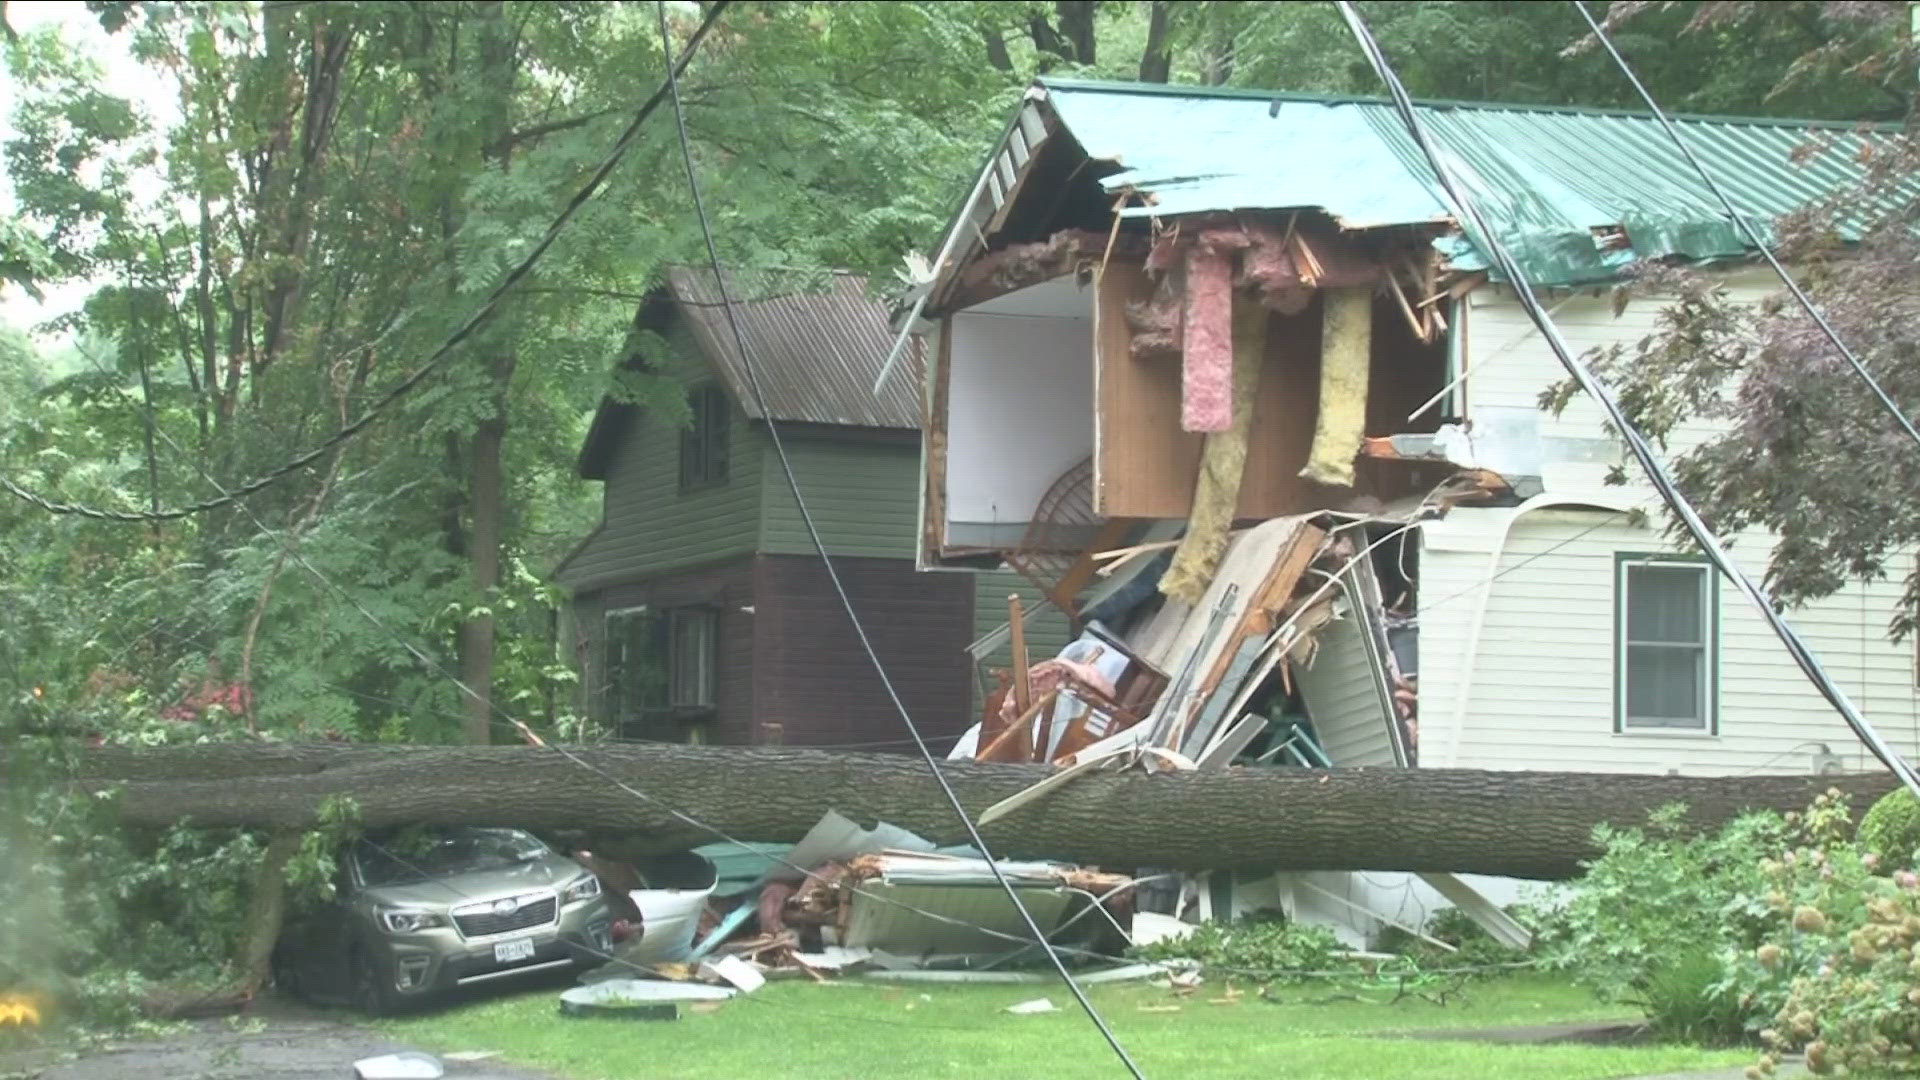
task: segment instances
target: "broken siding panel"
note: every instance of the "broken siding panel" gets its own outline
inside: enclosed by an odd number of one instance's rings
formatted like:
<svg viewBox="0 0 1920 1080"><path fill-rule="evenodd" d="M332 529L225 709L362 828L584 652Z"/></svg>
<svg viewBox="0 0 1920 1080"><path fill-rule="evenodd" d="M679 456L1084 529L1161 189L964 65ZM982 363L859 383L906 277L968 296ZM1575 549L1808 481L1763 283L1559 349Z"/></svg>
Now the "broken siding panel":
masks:
<svg viewBox="0 0 1920 1080"><path fill-rule="evenodd" d="M1635 527L1619 517L1579 511L1537 511L1514 526L1488 603L1467 704L1456 738L1450 728L1468 674L1460 670L1475 588L1487 575L1486 552L1428 550L1422 558L1421 713L1429 764L1466 767L1720 774L1809 772L1816 743L1825 743L1851 768L1873 767L1848 728L1815 693L1758 614L1731 587L1719 590L1719 734L1614 733L1614 578L1616 553L1668 551L1655 527ZM1834 597L1788 614L1836 680L1891 742L1909 754L1920 744L1920 700L1915 693L1912 649L1886 640L1885 626L1901 591L1896 581L1850 586ZM1764 536L1745 536L1733 549L1743 567L1757 576L1767 555ZM1458 510L1456 514L1505 514L1511 511Z"/></svg>
<svg viewBox="0 0 1920 1080"><path fill-rule="evenodd" d="M786 436L785 446L805 501L831 554L863 557L913 559L917 521L916 489L919 465L918 444L894 444ZM772 554L816 554L778 457L769 450L763 461L760 550Z"/></svg>
<svg viewBox="0 0 1920 1080"><path fill-rule="evenodd" d="M751 553L759 536L762 433L736 406L730 404L728 482L681 493L679 482L680 427L668 420L643 412L633 417L610 463L603 493L603 527L568 564L562 579L579 591Z"/></svg>
<svg viewBox="0 0 1920 1080"><path fill-rule="evenodd" d="M1365 630L1357 615L1349 610L1319 633L1312 665L1295 666L1295 677L1320 744L1336 767L1383 766L1395 764L1386 710L1380 698L1377 679L1363 636Z"/></svg>

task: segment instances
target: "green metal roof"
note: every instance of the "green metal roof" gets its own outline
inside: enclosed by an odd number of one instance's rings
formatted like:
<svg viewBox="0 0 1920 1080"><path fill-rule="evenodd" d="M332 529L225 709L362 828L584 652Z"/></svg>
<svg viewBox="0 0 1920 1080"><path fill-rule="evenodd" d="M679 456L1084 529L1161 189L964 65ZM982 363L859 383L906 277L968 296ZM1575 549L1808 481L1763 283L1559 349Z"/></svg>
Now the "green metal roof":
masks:
<svg viewBox="0 0 1920 1080"><path fill-rule="evenodd" d="M1351 229L1427 223L1450 217L1432 173L1388 100L1204 88L1046 79L1041 82L1047 105L1090 157L1121 163L1123 170L1103 181L1109 190L1131 188L1151 197L1151 205L1124 211L1131 216L1166 216L1224 210L1321 209ZM1675 256L1704 260L1746 256L1752 249L1650 113L1454 102L1421 102L1422 120L1536 284L1569 285L1606 280L1635 259ZM1877 136L1854 125L1829 122L1687 116L1676 118L1685 140L1765 235L1776 218L1859 179L1861 142ZM1484 269L1487 262L1466 236L1439 240L1456 269ZM1632 248L1603 250L1594 230L1624 228Z"/></svg>

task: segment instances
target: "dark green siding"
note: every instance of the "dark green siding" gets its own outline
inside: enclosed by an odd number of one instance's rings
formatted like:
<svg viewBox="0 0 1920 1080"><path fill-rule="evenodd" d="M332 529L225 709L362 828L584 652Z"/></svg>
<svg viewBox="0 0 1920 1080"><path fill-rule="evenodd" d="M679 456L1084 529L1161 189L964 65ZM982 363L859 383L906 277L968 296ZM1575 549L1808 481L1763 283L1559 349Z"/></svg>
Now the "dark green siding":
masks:
<svg viewBox="0 0 1920 1080"><path fill-rule="evenodd" d="M603 488L603 525L558 576L578 593L601 586L753 553L759 536L763 433L735 406L729 423L729 481L722 486L679 492L680 426L644 411L635 416L616 450Z"/></svg>
<svg viewBox="0 0 1920 1080"><path fill-rule="evenodd" d="M784 442L802 494L831 555L912 559L915 553L919 451L917 445L894 445L854 440L835 440L787 435ZM770 554L816 554L777 458L768 445L762 459L764 475L760 520L762 552Z"/></svg>

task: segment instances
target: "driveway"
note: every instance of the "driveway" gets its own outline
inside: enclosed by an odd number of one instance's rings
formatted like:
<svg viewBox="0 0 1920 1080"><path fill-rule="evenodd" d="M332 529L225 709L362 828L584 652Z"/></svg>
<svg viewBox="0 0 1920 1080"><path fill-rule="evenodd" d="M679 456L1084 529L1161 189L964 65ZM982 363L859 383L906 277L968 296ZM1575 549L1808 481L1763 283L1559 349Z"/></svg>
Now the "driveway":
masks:
<svg viewBox="0 0 1920 1080"><path fill-rule="evenodd" d="M72 1061L46 1058L12 1060L0 1053L0 1077L27 1077L36 1080L306 1080L341 1080L351 1076L354 1060L414 1048L394 1041L378 1032L349 1022L344 1014L320 1011L269 997L237 1021L195 1021L188 1033L161 1039L130 1041L91 1051ZM549 1080L542 1074L507 1066L491 1059L477 1062L444 1061L448 1080ZM465 1049L483 1052L494 1048L477 1046Z"/></svg>

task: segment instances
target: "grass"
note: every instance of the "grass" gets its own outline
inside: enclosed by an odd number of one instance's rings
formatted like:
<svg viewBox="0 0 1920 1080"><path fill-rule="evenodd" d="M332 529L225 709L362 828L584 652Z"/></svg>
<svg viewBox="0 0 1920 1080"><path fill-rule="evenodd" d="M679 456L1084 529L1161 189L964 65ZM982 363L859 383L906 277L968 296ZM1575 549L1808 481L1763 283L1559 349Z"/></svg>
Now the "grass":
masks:
<svg viewBox="0 0 1920 1080"><path fill-rule="evenodd" d="M621 1080L639 1075L666 1080L730 1080L742 1076L835 1080L883 1075L904 1080L1045 1075L1051 1080L1110 1079L1121 1071L1093 1028L1060 986L901 986L849 982L821 985L782 981L703 1013L683 1005L679 1022L562 1018L552 989L487 1000L386 1023L393 1036L434 1051L493 1050L509 1061L571 1080ZM1442 1006L1411 1000L1388 1004L1348 999L1312 1002L1313 990L1275 992L1288 1003L1265 1001L1251 993L1220 1004L1222 986L1208 986L1187 999L1141 984L1094 988L1093 1000L1148 1077L1202 1078L1283 1075L1296 1080L1379 1080L1441 1076L1590 1080L1748 1064L1752 1053L1678 1046L1504 1046L1473 1042L1379 1038L1392 1033L1629 1018L1564 982L1530 975L1475 984L1464 999ZM1044 995L1061 1007L1055 1014L1009 1015L1004 1006Z"/></svg>

